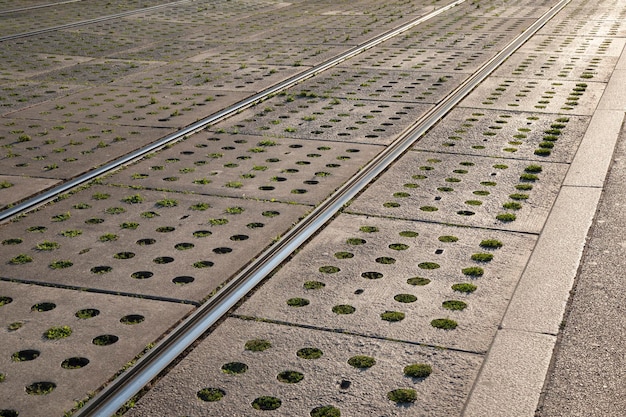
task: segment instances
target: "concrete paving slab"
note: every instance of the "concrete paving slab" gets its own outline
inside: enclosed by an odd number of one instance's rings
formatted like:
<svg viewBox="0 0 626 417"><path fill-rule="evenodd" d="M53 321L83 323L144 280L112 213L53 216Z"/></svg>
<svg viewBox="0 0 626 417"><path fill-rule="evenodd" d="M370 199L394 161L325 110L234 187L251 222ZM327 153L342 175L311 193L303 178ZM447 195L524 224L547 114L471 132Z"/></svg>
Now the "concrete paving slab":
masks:
<svg viewBox="0 0 626 417"><path fill-rule="evenodd" d="M159 88L130 92L126 88L109 86L107 87L96 87L67 96L54 101L40 104L12 113L12 117L26 118L34 120L49 120L100 123L113 123L120 125L175 128L185 126L192 123L239 101L248 96L245 92L205 91Z"/></svg>
<svg viewBox="0 0 626 417"><path fill-rule="evenodd" d="M78 63L89 61L92 58L67 55L56 55L39 53L35 54L23 51L17 51L3 48L0 52L0 57L3 61L3 66L0 72L0 81L10 80L14 81L27 78L57 69L72 67Z"/></svg>
<svg viewBox="0 0 626 417"><path fill-rule="evenodd" d="M381 145L388 144L429 109L433 105L386 101L343 99L325 96L319 91L292 91L262 102L263 110L257 108L251 109L234 116L212 128L213 133L240 133L252 135L262 134L265 136L279 138L283 137L335 141Z"/></svg>
<svg viewBox="0 0 626 417"><path fill-rule="evenodd" d="M382 150L380 146L323 141L302 140L238 134L212 134L208 132L201 132L174 146L157 153L159 159L166 162L158 166L152 156L108 178L107 183L156 189L165 188L181 192L238 197L316 205L330 194Z"/></svg>
<svg viewBox="0 0 626 417"><path fill-rule="evenodd" d="M0 128L4 150L0 165L0 174L9 175L20 175L26 177L41 177L51 179L69 179L159 139L172 131L173 129L125 126L80 122L70 122L39 120L28 120L13 118L7 118Z"/></svg>
<svg viewBox="0 0 626 417"><path fill-rule="evenodd" d="M563 187L557 199L509 306L502 322L502 327L506 329L554 335L558 333L569 294L573 284L585 244L585 239L593 218L602 190L595 188Z"/></svg>
<svg viewBox="0 0 626 417"><path fill-rule="evenodd" d="M355 213L468 226L475 226L533 233L540 233L556 197L567 170L567 165L543 162L539 164L524 161L424 152L409 152L351 204L347 210ZM542 170L536 177L528 176L533 169Z"/></svg>
<svg viewBox="0 0 626 417"><path fill-rule="evenodd" d="M297 66L312 66L323 62L343 52L347 47L325 44L275 44L254 42L240 43L230 43L212 48L206 52L198 53L188 59L192 62L201 62L208 61L244 65L255 65L264 64Z"/></svg>
<svg viewBox="0 0 626 417"><path fill-rule="evenodd" d="M114 187L93 186L57 203L49 205L32 215L2 226L3 243L0 276L25 281L77 287L199 302L245 265L302 216L311 207L258 201Z"/></svg>
<svg viewBox="0 0 626 417"><path fill-rule="evenodd" d="M22 176L0 175L0 207L5 207L29 197L53 186L59 183L59 180L40 178L29 178Z"/></svg>
<svg viewBox="0 0 626 417"><path fill-rule="evenodd" d="M155 341L177 321L192 309L189 305L163 302L69 290L50 288L0 281L0 295L12 299L10 303L2 305L0 361L0 370L4 375L0 405L0 409L14 409L20 416L35 417L47 415L61 415L103 384L151 343ZM26 387L37 382L47 382L55 384L54 390L46 394L29 394ZM69 325L69 337L57 339L49 339L45 336L50 329ZM115 342L107 345L96 344L92 341L103 335L113 335Z"/></svg>
<svg viewBox="0 0 626 417"><path fill-rule="evenodd" d="M606 85L604 83L542 80L531 80L496 77L490 77L478 86L470 96L461 102L461 107L508 110L524 111L570 115L592 115Z"/></svg>
<svg viewBox="0 0 626 417"><path fill-rule="evenodd" d="M573 80L581 82L592 80L598 82L606 82L610 77L614 66L617 61L617 57L609 57L598 55L591 57L583 57L565 53L537 53L531 52L525 53L518 51L515 56L510 58L494 72L495 75L507 77L531 77L535 78Z"/></svg>
<svg viewBox="0 0 626 417"><path fill-rule="evenodd" d="M623 87L626 83L626 70L622 69L614 71L607 87L607 92L602 97L602 99L598 105L598 110L611 110L626 111L626 99L623 93Z"/></svg>
<svg viewBox="0 0 626 417"><path fill-rule="evenodd" d="M331 406L340 410L341 416L445 416L458 415L481 360L480 356L466 353L330 332L326 332L298 327L228 319L146 395L126 414L132 417L162 415L221 415L254 416L258 415L305 416L318 407ZM399 388L416 390L417 398L414 403L396 404L387 399L387 393ZM403 367L414 363L426 363L432 367L432 373L426 379L403 376ZM281 406L274 411L255 410L251 404L259 396L272 396L281 400ZM353 368L347 361L356 354L375 358L376 364L367 369ZM209 402L199 399L197 393L206 388L214 388L226 394L218 401ZM302 381L292 383L280 382L276 376L289 369L303 375ZM249 340L267 340L272 346L264 351L249 351L244 347ZM220 368L230 363L245 363L245 373L229 374ZM317 359L304 359L297 354L303 348L319 349L323 355Z"/></svg>
<svg viewBox="0 0 626 417"><path fill-rule="evenodd" d="M519 53L563 54L572 57L578 57L582 60L589 60L591 55L602 57L619 57L623 48L625 40L618 38L611 38L604 36L591 36L582 29L577 36L556 36L550 31L543 29L540 33L532 37L519 51Z"/></svg>
<svg viewBox="0 0 626 417"><path fill-rule="evenodd" d="M408 70L413 69L429 72L447 72L451 71L470 74L474 72L493 55L489 52L472 50L444 50L419 48L421 49L394 48L388 47L365 51L353 59L341 65L341 67L354 68L376 68Z"/></svg>
<svg viewBox="0 0 626 417"><path fill-rule="evenodd" d="M591 119L587 116L569 116L535 113L526 113L503 111L481 110L466 108L456 108L414 145L412 149L468 155L490 156L495 158L516 159L540 162L545 161L570 163L573 159L577 148Z"/></svg>
<svg viewBox="0 0 626 417"><path fill-rule="evenodd" d="M0 99L2 106L0 110L0 114L5 116L10 113L36 104L66 96L68 94L85 89L85 86L69 84L55 85L50 85L46 83L37 83L26 80L23 80L18 83L10 80L0 83Z"/></svg>
<svg viewBox="0 0 626 417"><path fill-rule="evenodd" d="M179 88L205 90L217 90L246 91L253 94L300 72L302 68L290 66L266 65L244 66L240 64L219 64L209 61L195 63L184 61L164 64L154 69L119 79L114 82L115 85L137 88Z"/></svg>
<svg viewBox="0 0 626 417"><path fill-rule="evenodd" d="M467 404L462 415L466 417L498 416L519 417L525 417L534 415L535 407L549 363L556 337L551 335L539 334L508 330L499 330Z"/></svg>
<svg viewBox="0 0 626 417"><path fill-rule="evenodd" d="M304 82L299 85L303 90L321 91L325 94L335 97L348 98L357 98L377 100L436 104L444 98L466 78L464 74L450 73L431 73L415 71L362 70L338 68L326 72L310 80Z"/></svg>
<svg viewBox="0 0 626 417"><path fill-rule="evenodd" d="M59 69L46 72L47 73L32 76L30 80L52 83L67 83L93 85L99 85L108 84L119 78L149 70L158 64L147 62L120 60L93 59L88 62L77 63L70 68Z"/></svg>
<svg viewBox="0 0 626 417"><path fill-rule="evenodd" d="M500 231L463 228L366 216L341 215L237 310L238 314L263 319L276 320L302 326L312 326L383 338L387 338L476 352L485 352L489 346L515 286L534 244L535 237ZM434 327L439 319L453 320L459 326L446 330ZM477 285L475 292L460 292L451 287L458 283ZM483 240L494 239L503 244L499 249L484 248ZM478 261L483 255L492 261Z"/></svg>

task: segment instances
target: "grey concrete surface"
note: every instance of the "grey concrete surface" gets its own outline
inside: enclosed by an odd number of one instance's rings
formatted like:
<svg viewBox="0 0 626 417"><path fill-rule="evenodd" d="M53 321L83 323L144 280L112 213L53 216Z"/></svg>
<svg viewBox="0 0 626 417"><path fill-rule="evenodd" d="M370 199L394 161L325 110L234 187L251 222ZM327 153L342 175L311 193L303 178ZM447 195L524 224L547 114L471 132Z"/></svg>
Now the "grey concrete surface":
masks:
<svg viewBox="0 0 626 417"><path fill-rule="evenodd" d="M622 296L623 292L623 268L626 251L624 205L626 170L626 132L623 128L620 137L598 212L589 240L566 316L564 329L559 339L551 370L544 388L544 397L539 407L537 415L543 417L569 416L602 417L623 416L626 411L626 398L623 394L626 381L626 355L624 348L626 337L623 322L624 308Z"/></svg>

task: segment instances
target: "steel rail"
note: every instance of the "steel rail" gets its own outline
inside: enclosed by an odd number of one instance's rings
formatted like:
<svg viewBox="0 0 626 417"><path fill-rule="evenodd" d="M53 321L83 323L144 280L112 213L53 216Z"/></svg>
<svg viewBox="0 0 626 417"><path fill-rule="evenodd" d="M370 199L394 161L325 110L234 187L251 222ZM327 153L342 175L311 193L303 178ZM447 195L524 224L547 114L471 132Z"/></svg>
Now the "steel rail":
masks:
<svg viewBox="0 0 626 417"><path fill-rule="evenodd" d="M404 131L402 135L364 167L358 174L353 177L283 236L276 244L270 247L226 285L213 297L178 326L168 336L136 363L134 367L122 375L78 412L77 417L102 417L112 415L147 384L161 372L178 356L208 330L277 267L335 216L338 211L411 147L414 143L520 47L572 0L561 0L545 13L527 29L510 42L507 46L482 66L470 77L437 105Z"/></svg>
<svg viewBox="0 0 626 417"><path fill-rule="evenodd" d="M119 158L41 193L21 203L0 212L0 222L50 201L60 194L70 190L122 166L132 162L166 145L181 139L188 135L195 133L213 124L262 101L269 97L333 67L391 38L409 30L414 27L466 1L467 0L457 0L428 14L375 37L364 43L328 60L234 104L154 142Z"/></svg>
<svg viewBox="0 0 626 417"><path fill-rule="evenodd" d="M27 11L37 9L57 6L58 5L62 5L71 3L81 2L85 0L68 0L66 1L62 1L54 3L49 3L20 8L0 11L0 15L5 14L15 13Z"/></svg>
<svg viewBox="0 0 626 417"><path fill-rule="evenodd" d="M10 35L0 36L0 42L38 35L60 30L73 28L90 24L111 20L136 14L156 10L163 8L191 2L192 0L180 0L164 4L137 9L119 13L81 21L45 28L38 30Z"/></svg>

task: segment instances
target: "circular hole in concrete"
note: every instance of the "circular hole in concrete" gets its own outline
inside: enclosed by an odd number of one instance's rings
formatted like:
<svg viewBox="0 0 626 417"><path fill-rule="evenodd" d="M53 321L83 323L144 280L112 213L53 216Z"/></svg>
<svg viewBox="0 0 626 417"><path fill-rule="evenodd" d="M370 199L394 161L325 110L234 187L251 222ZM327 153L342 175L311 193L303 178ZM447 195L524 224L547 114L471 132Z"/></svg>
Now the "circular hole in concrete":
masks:
<svg viewBox="0 0 626 417"><path fill-rule="evenodd" d="M135 253L131 252L122 252L115 254L113 257L116 259L130 259L134 257L135 255Z"/></svg>
<svg viewBox="0 0 626 417"><path fill-rule="evenodd" d="M146 318L142 315L136 314L132 314L124 316L120 320L121 324L131 325L138 324L144 321L145 319Z"/></svg>
<svg viewBox="0 0 626 417"><path fill-rule="evenodd" d="M234 235L230 237L230 240L235 241L243 241L249 239L249 236L245 235L237 234L239 235Z"/></svg>
<svg viewBox="0 0 626 417"><path fill-rule="evenodd" d="M16 352L11 355L12 360L16 362L21 362L30 361L35 359L40 355L40 351L35 350L31 349L26 349L28 350L23 350Z"/></svg>
<svg viewBox="0 0 626 417"><path fill-rule="evenodd" d="M25 387L26 393L30 395L46 395L53 391L56 387L56 383L45 381L40 382L36 382Z"/></svg>
<svg viewBox="0 0 626 417"><path fill-rule="evenodd" d="M152 272L148 271L138 271L131 274L131 277L135 279L146 279L150 278L154 275Z"/></svg>
<svg viewBox="0 0 626 417"><path fill-rule="evenodd" d="M220 247L213 249L213 252L217 254L227 254L232 252L232 249L227 247Z"/></svg>
<svg viewBox="0 0 626 417"><path fill-rule="evenodd" d="M173 279L172 278L172 282L179 285L183 285L191 283L195 280L193 277L189 276L180 276Z"/></svg>
<svg viewBox="0 0 626 417"><path fill-rule="evenodd" d="M301 373L296 371L288 370L286 371L280 372L277 376L277 380L284 383L297 383L303 380L305 376Z"/></svg>
<svg viewBox="0 0 626 417"><path fill-rule="evenodd" d="M191 249L195 246L193 243L183 242L175 245L174 248L178 250L187 250Z"/></svg>
<svg viewBox="0 0 626 417"><path fill-rule="evenodd" d="M324 353L320 350L321 349L308 347L309 348L303 348L297 351L296 355L301 358L306 359L316 359L320 358L323 354Z"/></svg>
<svg viewBox="0 0 626 417"><path fill-rule="evenodd" d="M395 300L402 303L411 303L416 301L417 297L411 294L398 294L394 296L394 300Z"/></svg>
<svg viewBox="0 0 626 417"><path fill-rule="evenodd" d="M258 410L274 410L280 407L283 401L275 397L267 396L262 396L257 398L251 403L252 407Z"/></svg>
<svg viewBox="0 0 626 417"><path fill-rule="evenodd" d="M61 363L61 367L65 369L78 369L83 367L89 364L89 359L82 357L73 357L65 360Z"/></svg>
<svg viewBox="0 0 626 417"><path fill-rule="evenodd" d="M229 374L235 375L236 374L241 374L245 373L248 369L248 367L245 363L237 362L231 362L223 365L221 368L224 373Z"/></svg>
<svg viewBox="0 0 626 417"><path fill-rule="evenodd" d="M371 271L367 271L369 272L363 272L361 275L361 277L368 279L379 279L383 278L383 274L379 272Z"/></svg>
<svg viewBox="0 0 626 417"><path fill-rule="evenodd" d="M197 397L201 400L207 402L215 402L220 400L226 395L225 391L219 388L212 388L208 387L202 389L197 392Z"/></svg>
<svg viewBox="0 0 626 417"><path fill-rule="evenodd" d="M147 238L145 239L141 239L135 242L139 245L142 246L144 246L151 245L157 242L156 241L156 240L151 238Z"/></svg>
<svg viewBox="0 0 626 417"><path fill-rule="evenodd" d="M174 257L162 256L154 259L153 260L154 263L159 264L166 264L170 263L174 261Z"/></svg>
<svg viewBox="0 0 626 417"><path fill-rule="evenodd" d="M175 230L175 228L170 226L162 226L164 227L159 227L155 230L158 232L162 233L166 233L171 232Z"/></svg>
<svg viewBox="0 0 626 417"><path fill-rule="evenodd" d="M111 345L115 343L119 340L119 337L109 334L104 334L106 335L101 335L94 338L92 341L93 344L99 346L106 346Z"/></svg>
<svg viewBox="0 0 626 417"><path fill-rule="evenodd" d="M42 302L44 303L39 303L34 305L31 307L31 311L44 312L52 310L56 308L56 304L49 302Z"/></svg>
<svg viewBox="0 0 626 417"><path fill-rule="evenodd" d="M95 274L104 274L112 271L113 268L109 266L98 266L91 268L91 270L90 271Z"/></svg>
<svg viewBox="0 0 626 417"><path fill-rule="evenodd" d="M100 311L96 309L90 308L86 309L82 309L76 312L75 316L80 319L87 319L95 317L99 315Z"/></svg>

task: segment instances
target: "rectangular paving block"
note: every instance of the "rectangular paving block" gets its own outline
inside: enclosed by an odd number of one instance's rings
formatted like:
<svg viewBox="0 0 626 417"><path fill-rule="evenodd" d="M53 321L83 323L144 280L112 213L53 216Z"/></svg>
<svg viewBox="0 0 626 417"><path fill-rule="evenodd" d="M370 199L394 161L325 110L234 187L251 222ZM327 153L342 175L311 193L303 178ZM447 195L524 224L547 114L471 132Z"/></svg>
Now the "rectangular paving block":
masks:
<svg viewBox="0 0 626 417"><path fill-rule="evenodd" d="M309 210L309 206L273 203L249 200L103 186L93 186L1 227L2 247L0 276L18 280L182 300L201 301L244 266Z"/></svg>
<svg viewBox="0 0 626 417"><path fill-rule="evenodd" d="M260 322L244 321L232 318L227 320L157 384L126 414L132 417L163 415L225 415L248 416L270 414L285 416L304 416L321 407L333 407L345 417L412 416L431 417L459 415L482 358L478 355L397 342ZM388 393L398 389L415 390L416 400L398 405L388 399ZM413 364L424 364L431 367L432 373L428 377L416 378L404 375L404 367ZM274 404L275 410L254 408L255 401L263 397L276 398L261 404Z"/></svg>
<svg viewBox="0 0 626 417"><path fill-rule="evenodd" d="M27 198L53 186L59 183L58 180L42 178L28 178L20 176L4 175L0 175L0 208L3 208Z"/></svg>
<svg viewBox="0 0 626 417"><path fill-rule="evenodd" d="M344 332L483 353L489 346L535 242L535 236L490 230L462 228L427 223L388 219L371 216L341 215L260 288L236 312L240 315Z"/></svg>
<svg viewBox="0 0 626 417"><path fill-rule="evenodd" d="M75 407L75 401L83 400L111 378L192 309L189 305L148 300L0 281L1 319L0 371L4 376L0 406L4 410L15 410L23 417L58 416Z"/></svg>
<svg viewBox="0 0 626 417"><path fill-rule="evenodd" d="M567 164L528 161L423 152L409 152L374 183L346 209L355 213L476 227L483 227L539 234L556 198L568 168Z"/></svg>

